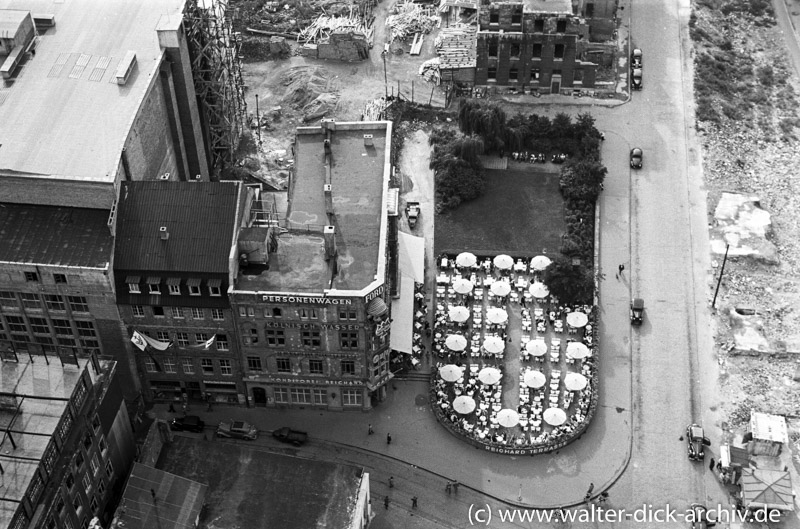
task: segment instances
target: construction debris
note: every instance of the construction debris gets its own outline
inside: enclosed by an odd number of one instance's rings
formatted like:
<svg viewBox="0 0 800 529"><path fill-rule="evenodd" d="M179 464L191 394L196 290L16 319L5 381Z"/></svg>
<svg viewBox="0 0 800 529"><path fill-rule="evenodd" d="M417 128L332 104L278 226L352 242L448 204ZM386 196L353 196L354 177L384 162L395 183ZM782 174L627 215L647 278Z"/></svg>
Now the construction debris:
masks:
<svg viewBox="0 0 800 529"><path fill-rule="evenodd" d="M420 55L421 49L423 42L424 36L419 33L415 33L413 42L412 43L410 51L410 55Z"/></svg>
<svg viewBox="0 0 800 529"><path fill-rule="evenodd" d="M424 62L420 67L419 71L419 75L423 77L428 83L434 83L435 85L439 85L441 80L440 69L440 58L434 58Z"/></svg>
<svg viewBox="0 0 800 529"><path fill-rule="evenodd" d="M390 104L383 98L378 99L367 102L362 119L362 121L378 121L385 118L384 112Z"/></svg>
<svg viewBox="0 0 800 529"><path fill-rule="evenodd" d="M369 30L358 17L350 16L330 16L322 15L316 18L313 23L301 30L297 37L298 42L311 43L316 43L327 40L332 33L357 33L366 36Z"/></svg>
<svg viewBox="0 0 800 529"><path fill-rule="evenodd" d="M461 24L441 29L435 40L435 46L440 62L440 69L446 69L476 68L476 57L477 27Z"/></svg>
<svg viewBox="0 0 800 529"><path fill-rule="evenodd" d="M433 15L429 7L423 7L410 1L399 4L394 8L394 14L387 17L386 21L386 25L390 30L390 43L396 39L405 40L417 33L426 34L436 27L440 17Z"/></svg>

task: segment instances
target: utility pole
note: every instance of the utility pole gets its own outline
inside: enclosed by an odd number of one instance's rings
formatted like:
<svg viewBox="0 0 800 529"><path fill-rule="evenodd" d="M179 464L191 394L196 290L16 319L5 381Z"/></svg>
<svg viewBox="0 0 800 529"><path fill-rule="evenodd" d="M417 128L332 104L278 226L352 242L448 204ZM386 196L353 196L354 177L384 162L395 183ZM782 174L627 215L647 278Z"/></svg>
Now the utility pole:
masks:
<svg viewBox="0 0 800 529"><path fill-rule="evenodd" d="M259 98L258 94L255 95L256 101L256 124L257 126L258 142L260 146L262 142L261 140L260 127L261 129L260 122L259 102Z"/></svg>
<svg viewBox="0 0 800 529"><path fill-rule="evenodd" d="M385 85L385 99L388 100L388 82L386 66L386 59L387 53L386 46L382 52L381 51L381 56L383 60L384 75Z"/></svg>
<svg viewBox="0 0 800 529"><path fill-rule="evenodd" d="M717 297L724 271L728 255L729 248L729 244L726 244L726 250L721 268L720 273L715 291L714 297L712 303L712 309L714 309Z"/></svg>

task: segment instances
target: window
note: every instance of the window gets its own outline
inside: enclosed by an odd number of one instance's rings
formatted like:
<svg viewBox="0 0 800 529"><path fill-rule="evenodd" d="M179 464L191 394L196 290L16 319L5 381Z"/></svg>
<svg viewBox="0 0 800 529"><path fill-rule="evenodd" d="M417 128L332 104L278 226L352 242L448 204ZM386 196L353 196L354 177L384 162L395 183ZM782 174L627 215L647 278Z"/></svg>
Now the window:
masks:
<svg viewBox="0 0 800 529"><path fill-rule="evenodd" d="M84 436L84 442L83 440L84 449L86 449L88 454L93 443L93 437L91 432L87 431Z"/></svg>
<svg viewBox="0 0 800 529"><path fill-rule="evenodd" d="M193 362L194 361L190 358L183 358L182 361L182 369L185 374L194 374L195 372Z"/></svg>
<svg viewBox="0 0 800 529"><path fill-rule="evenodd" d="M299 309L297 312L299 318L304 319L316 319L318 318L316 309Z"/></svg>
<svg viewBox="0 0 800 529"><path fill-rule="evenodd" d="M51 346L55 343L54 342L52 338L48 336L37 336L36 339L36 343L40 344L44 346ZM47 352L51 352L52 348L48 348ZM1 337L0 337L1 340L3 338Z"/></svg>
<svg viewBox="0 0 800 529"><path fill-rule="evenodd" d="M144 310L143 306L139 305L132 305L131 308L132 308L132 312L134 317L144 317Z"/></svg>
<svg viewBox="0 0 800 529"><path fill-rule="evenodd" d="M310 359L309 362L309 372L312 374L323 374L323 364L322 360L316 359Z"/></svg>
<svg viewBox="0 0 800 529"><path fill-rule="evenodd" d="M291 397L292 403L297 404L311 404L311 388L291 388Z"/></svg>
<svg viewBox="0 0 800 529"><path fill-rule="evenodd" d="M176 319L183 319L184 317L183 309L179 307L171 307L171 316Z"/></svg>
<svg viewBox="0 0 800 529"><path fill-rule="evenodd" d="M188 333L182 332L177 332L176 335L177 342L179 346L184 347L188 346L189 344L189 338Z"/></svg>
<svg viewBox="0 0 800 529"><path fill-rule="evenodd" d="M272 316L278 318L282 317L282 309L278 308L273 308L272 311Z"/></svg>
<svg viewBox="0 0 800 529"><path fill-rule="evenodd" d="M189 294L192 296L199 296L201 292L200 291L200 286L198 285L189 285Z"/></svg>
<svg viewBox="0 0 800 529"><path fill-rule="evenodd" d="M23 318L18 316L5 316L10 331L13 333L15 332L26 333L28 332Z"/></svg>
<svg viewBox="0 0 800 529"><path fill-rule="evenodd" d="M209 292L210 296L212 296L216 297L221 296L221 290L220 286L215 286L209 285Z"/></svg>
<svg viewBox="0 0 800 529"><path fill-rule="evenodd" d="M497 58L498 56L498 52L499 48L497 40L493 40L489 42L488 49L488 56L491 58Z"/></svg>
<svg viewBox="0 0 800 529"><path fill-rule="evenodd" d="M258 343L259 340L258 333L257 329L253 328L251 328L247 330L247 335L245 339L245 343L254 344Z"/></svg>
<svg viewBox="0 0 800 529"><path fill-rule="evenodd" d="M83 507L80 496L76 495L73 499L73 507L77 515L80 516L81 513L83 509Z"/></svg>
<svg viewBox="0 0 800 529"><path fill-rule="evenodd" d="M339 308L339 319L342 320L353 320L353 321L357 320L357 311L353 308Z"/></svg>
<svg viewBox="0 0 800 529"><path fill-rule="evenodd" d="M490 24L499 24L499 12L491 12L490 15Z"/></svg>
<svg viewBox="0 0 800 529"><path fill-rule="evenodd" d="M57 341L59 345L69 347L75 347L76 343L75 339L71 337L58 337Z"/></svg>
<svg viewBox="0 0 800 529"><path fill-rule="evenodd" d="M99 470L100 466L98 458L96 454L95 453L90 461L90 467L93 475L96 475Z"/></svg>
<svg viewBox="0 0 800 529"><path fill-rule="evenodd" d="M73 333L71 325L68 320L58 319L53 319L52 321L55 331L56 335L62 335L71 336Z"/></svg>
<svg viewBox="0 0 800 529"><path fill-rule="evenodd" d="M78 296L68 296L68 300L70 305L70 309L75 312L89 312L87 301L86 297Z"/></svg>
<svg viewBox="0 0 800 529"><path fill-rule="evenodd" d="M98 414L95 414L92 420L91 427L92 425L92 430L96 433L97 433L101 426L101 422Z"/></svg>
<svg viewBox="0 0 800 529"><path fill-rule="evenodd" d="M58 495L55 508L58 515L63 515L63 510L65 506L65 504L62 496Z"/></svg>
<svg viewBox="0 0 800 529"><path fill-rule="evenodd" d="M93 497L90 503L90 509L92 513L96 513L98 509L98 502L96 497L97 496Z"/></svg>
<svg viewBox="0 0 800 529"><path fill-rule="evenodd" d="M355 375L355 362L352 360L341 360L341 369L342 375Z"/></svg>
<svg viewBox="0 0 800 529"><path fill-rule="evenodd" d="M146 372L150 373L154 373L157 372L156 366L154 361L152 358L148 357L144 359L144 363Z"/></svg>
<svg viewBox="0 0 800 529"><path fill-rule="evenodd" d="M544 31L544 20L542 19L538 19L534 21L534 32L539 33L545 32Z"/></svg>
<svg viewBox="0 0 800 529"><path fill-rule="evenodd" d="M238 307L240 317L246 317L247 315L246 307L244 306L239 306L239 309ZM266 318L266 313L265 316Z"/></svg>
<svg viewBox="0 0 800 529"><path fill-rule="evenodd" d="M84 473L83 476L82 481L85 491L87 495L90 493L92 487L92 483L90 478L88 474Z"/></svg>
<svg viewBox="0 0 800 529"><path fill-rule="evenodd" d="M247 356L248 369L254 371L262 371L262 362L260 357L254 356Z"/></svg>
<svg viewBox="0 0 800 529"><path fill-rule="evenodd" d="M99 439L98 443L98 447L101 453L101 454L105 455L106 452L108 448L108 446L104 438L101 436Z"/></svg>
<svg viewBox="0 0 800 529"><path fill-rule="evenodd" d="M60 274L54 273L53 276L54 282L57 284L66 284L67 282L67 278L65 274Z"/></svg>
<svg viewBox="0 0 800 529"><path fill-rule="evenodd" d="M18 305L15 294L12 292L4 291L0 291L0 306L14 308L18 307Z"/></svg>
<svg viewBox="0 0 800 529"><path fill-rule="evenodd" d="M106 487L105 485L105 481L101 478L98 483L98 494L102 495L105 493Z"/></svg>
<svg viewBox="0 0 800 529"><path fill-rule="evenodd" d="M291 372L291 360L288 358L276 358L277 370L280 373L287 373Z"/></svg>
<svg viewBox="0 0 800 529"><path fill-rule="evenodd" d="M576 83L582 83L584 76L584 70L578 69L577 69L573 71L573 81Z"/></svg>
<svg viewBox="0 0 800 529"><path fill-rule="evenodd" d="M62 442L66 442L69 433L71 429L73 423L73 419L72 414L68 408L65 413L59 428L59 436Z"/></svg>
<svg viewBox="0 0 800 529"><path fill-rule="evenodd" d="M270 345L285 345L285 334L283 329L266 329L265 332L267 343Z"/></svg>
<svg viewBox="0 0 800 529"><path fill-rule="evenodd" d="M274 390L274 394L275 402L281 404L285 404L289 402L289 392L287 388L277 387Z"/></svg>
<svg viewBox="0 0 800 529"><path fill-rule="evenodd" d="M180 295L181 293L180 285L178 284L168 284L169 294L172 295Z"/></svg>
<svg viewBox="0 0 800 529"><path fill-rule="evenodd" d="M519 58L521 53L521 47L519 43L511 43L510 48L510 56L512 59L515 58Z"/></svg>
<svg viewBox="0 0 800 529"><path fill-rule="evenodd" d="M211 309L212 318L215 320L224 320L224 311L221 309Z"/></svg>
<svg viewBox="0 0 800 529"><path fill-rule="evenodd" d="M41 309L41 303L38 295L29 293L21 293L22 302L24 307L30 309Z"/></svg>
<svg viewBox="0 0 800 529"><path fill-rule="evenodd" d="M554 58L557 59L563 59L564 57L565 49L565 45L561 44L556 44L554 50Z"/></svg>
<svg viewBox="0 0 800 529"><path fill-rule="evenodd" d="M197 344L201 344L202 346L206 342L208 341L209 337L207 333L196 333L195 338Z"/></svg>
<svg viewBox="0 0 800 529"><path fill-rule="evenodd" d="M92 322L88 321L75 321L79 336L86 337L96 337L96 332Z"/></svg>
<svg viewBox="0 0 800 529"><path fill-rule="evenodd" d="M558 20L556 26L556 32L559 33L565 33L567 28L567 21L565 20Z"/></svg>
<svg viewBox="0 0 800 529"><path fill-rule="evenodd" d="M522 13L518 12L512 14L511 23L513 25L521 25L522 21Z"/></svg>
<svg viewBox="0 0 800 529"><path fill-rule="evenodd" d="M149 279L148 280L148 285L149 293L154 295L158 295L161 293L160 286L160 281L156 280L156 278L151 278Z"/></svg>
<svg viewBox="0 0 800 529"><path fill-rule="evenodd" d="M218 351L229 351L229 343L227 339L227 334L216 334L216 347Z"/></svg>
<svg viewBox="0 0 800 529"><path fill-rule="evenodd" d="M360 406L362 403L362 394L360 390L356 389L341 389L342 401L343 405L348 406Z"/></svg>
<svg viewBox="0 0 800 529"><path fill-rule="evenodd" d="M232 375L232 369L231 360L227 359L219 359L218 362L219 362L220 370L222 375Z"/></svg>
<svg viewBox="0 0 800 529"><path fill-rule="evenodd" d="M536 68L531 70L531 80L539 80L540 76L540 69Z"/></svg>
<svg viewBox="0 0 800 529"><path fill-rule="evenodd" d="M535 58L541 58L542 54L542 44L536 43L533 44L532 53L532 57Z"/></svg>
<svg viewBox="0 0 800 529"><path fill-rule="evenodd" d="M136 294L142 293L141 292L140 287L138 283L127 283L129 289L129 293Z"/></svg>
<svg viewBox="0 0 800 529"><path fill-rule="evenodd" d="M45 469L49 475L52 472L58 456L58 450L56 446L55 441L51 441L48 446L43 455L42 459Z"/></svg>
<svg viewBox="0 0 800 529"><path fill-rule="evenodd" d="M165 373L176 373L176 364L174 360L169 358L167 358L163 360L163 368Z"/></svg>
<svg viewBox="0 0 800 529"><path fill-rule="evenodd" d="M302 331L302 343L304 347L320 347L321 343L320 331Z"/></svg>
<svg viewBox="0 0 800 529"><path fill-rule="evenodd" d="M191 311L193 320L194 319L204 319L205 317L204 310L201 308L192 308Z"/></svg>
<svg viewBox="0 0 800 529"><path fill-rule="evenodd" d="M109 479L113 476L114 472L113 466L111 460L107 460L105 465L105 469L106 473L109 478Z"/></svg>
<svg viewBox="0 0 800 529"><path fill-rule="evenodd" d="M47 320L43 318L36 318L32 317L28 319L33 333L42 334L50 334L49 326Z"/></svg>
<svg viewBox="0 0 800 529"><path fill-rule="evenodd" d="M65 485L67 489L71 491L74 486L75 483L73 475L70 472L66 477L65 481Z"/></svg>
<svg viewBox="0 0 800 529"><path fill-rule="evenodd" d="M509 71L509 80L512 81L517 81L518 79L518 69L516 68L511 68Z"/></svg>
<svg viewBox="0 0 800 529"><path fill-rule="evenodd" d="M163 317L165 316L165 312L163 307L161 306L152 306L153 314L156 317Z"/></svg>
<svg viewBox="0 0 800 529"><path fill-rule="evenodd" d="M496 80L497 72L497 68L495 67L489 67L488 70L487 76L488 80L492 81Z"/></svg>
<svg viewBox="0 0 800 529"><path fill-rule="evenodd" d="M313 389L313 405L327 405L327 394L326 390L322 389Z"/></svg>
<svg viewBox="0 0 800 529"><path fill-rule="evenodd" d="M214 366L213 361L212 359L204 358L205 359L201 359L201 367L204 375L205 374L214 374Z"/></svg>
<svg viewBox="0 0 800 529"><path fill-rule="evenodd" d="M356 349L359 347L358 332L356 331L345 331L340 333L340 347L343 349Z"/></svg>
<svg viewBox="0 0 800 529"><path fill-rule="evenodd" d="M39 280L38 273L36 272L26 272L24 273L25 277L26 282L38 282Z"/></svg>

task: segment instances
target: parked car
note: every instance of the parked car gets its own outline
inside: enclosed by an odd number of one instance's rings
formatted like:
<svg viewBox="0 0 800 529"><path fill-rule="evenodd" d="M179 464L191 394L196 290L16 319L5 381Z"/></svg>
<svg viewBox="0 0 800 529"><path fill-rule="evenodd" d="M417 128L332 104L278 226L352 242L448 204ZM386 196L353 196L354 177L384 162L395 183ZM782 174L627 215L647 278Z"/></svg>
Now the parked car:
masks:
<svg viewBox="0 0 800 529"><path fill-rule="evenodd" d="M696 424L690 424L686 429L687 446L688 458L693 461L702 461L704 458L704 446L710 446L711 442L704 434L704 429L700 426Z"/></svg>
<svg viewBox="0 0 800 529"><path fill-rule="evenodd" d="M640 90L643 88L642 75L642 68L633 68L631 76L631 85L634 90Z"/></svg>
<svg viewBox="0 0 800 529"><path fill-rule="evenodd" d="M169 422L171 430L180 431L189 431L197 433L200 433L204 430L205 424L198 416L189 415L184 417L176 417Z"/></svg>
<svg viewBox="0 0 800 529"><path fill-rule="evenodd" d="M218 427L216 434L219 437L234 438L249 440L255 440L258 436L258 430L252 425L243 421L233 421L229 422L221 422Z"/></svg>
<svg viewBox="0 0 800 529"><path fill-rule="evenodd" d="M294 430L288 427L284 427L273 431L273 437L281 442L290 443L298 447L308 441L308 434L302 431Z"/></svg>
<svg viewBox="0 0 800 529"><path fill-rule="evenodd" d="M640 298L633 298L631 302L630 309L630 318L632 325L641 325L643 321L644 307L644 301Z"/></svg>
<svg viewBox="0 0 800 529"><path fill-rule="evenodd" d="M643 152L641 148L635 147L630 152L630 164L631 168L638 169L642 168L643 162Z"/></svg>
<svg viewBox="0 0 800 529"><path fill-rule="evenodd" d="M631 69L642 69L642 50L636 47L631 54Z"/></svg>

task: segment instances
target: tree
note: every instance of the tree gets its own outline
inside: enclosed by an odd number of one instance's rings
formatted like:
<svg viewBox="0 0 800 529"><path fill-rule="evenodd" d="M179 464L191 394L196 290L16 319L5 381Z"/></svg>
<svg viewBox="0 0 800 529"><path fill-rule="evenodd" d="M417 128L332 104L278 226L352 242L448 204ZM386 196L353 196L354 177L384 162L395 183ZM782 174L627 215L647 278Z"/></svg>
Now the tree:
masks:
<svg viewBox="0 0 800 529"><path fill-rule="evenodd" d="M587 159L579 158L570 160L562 167L560 178L560 188L563 196L567 199L588 200L592 202L596 201L602 188L607 169L596 159Z"/></svg>
<svg viewBox="0 0 800 529"><path fill-rule="evenodd" d="M591 304L594 287L593 276L590 269L582 265L574 265L571 259L563 256L557 256L544 272L543 281L550 291L550 293L558 298L562 304Z"/></svg>

